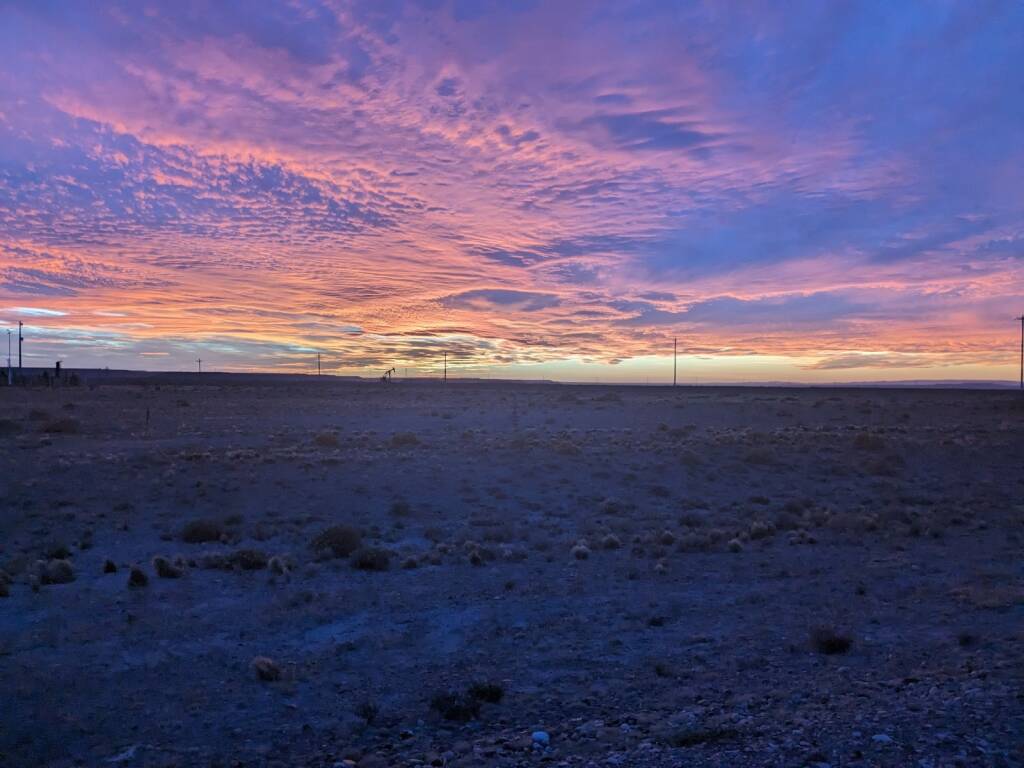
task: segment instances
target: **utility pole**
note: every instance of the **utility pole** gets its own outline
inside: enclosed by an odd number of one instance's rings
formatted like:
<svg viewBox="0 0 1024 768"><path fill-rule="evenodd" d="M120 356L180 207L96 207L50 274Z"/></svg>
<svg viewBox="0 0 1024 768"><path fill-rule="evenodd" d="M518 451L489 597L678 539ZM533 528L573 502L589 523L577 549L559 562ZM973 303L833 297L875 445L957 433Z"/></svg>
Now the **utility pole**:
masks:
<svg viewBox="0 0 1024 768"><path fill-rule="evenodd" d="M317 354L317 371L319 377L321 374L321 356L319 352Z"/></svg>
<svg viewBox="0 0 1024 768"><path fill-rule="evenodd" d="M22 335L23 322L19 320L18 327L18 338L19 344L18 348L19 358L18 356L19 364L18 368L20 374L22 370L22 351L23 333Z"/></svg>
<svg viewBox="0 0 1024 768"><path fill-rule="evenodd" d="M676 387L677 381L677 340L678 339L674 338L673 343L673 387Z"/></svg>
<svg viewBox="0 0 1024 768"><path fill-rule="evenodd" d="M197 358L196 362L197 362L198 367L198 371L200 374L202 370L201 367L201 358Z"/></svg>
<svg viewBox="0 0 1024 768"><path fill-rule="evenodd" d="M446 383L447 375L447 353L445 350L444 355L444 365L443 382Z"/></svg>
<svg viewBox="0 0 1024 768"><path fill-rule="evenodd" d="M7 329L8 346L7 365L7 382L9 387L13 384L12 377L11 354L11 330Z"/></svg>
<svg viewBox="0 0 1024 768"><path fill-rule="evenodd" d="M1021 321L1021 345L1020 368L1020 388L1024 391L1024 313L1021 316L1015 319Z"/></svg>

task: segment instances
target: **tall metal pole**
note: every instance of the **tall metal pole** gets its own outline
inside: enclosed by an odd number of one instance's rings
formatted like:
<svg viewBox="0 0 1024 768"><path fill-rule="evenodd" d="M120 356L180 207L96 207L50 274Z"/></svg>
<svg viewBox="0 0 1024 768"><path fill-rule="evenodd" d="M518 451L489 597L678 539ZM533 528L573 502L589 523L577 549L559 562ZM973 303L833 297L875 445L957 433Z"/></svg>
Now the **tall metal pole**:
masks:
<svg viewBox="0 0 1024 768"><path fill-rule="evenodd" d="M673 387L676 387L677 381L677 340L678 339L674 338L673 343Z"/></svg>
<svg viewBox="0 0 1024 768"><path fill-rule="evenodd" d="M8 346L7 365L7 379L8 387L12 385L11 349L11 330L7 329Z"/></svg>
<svg viewBox="0 0 1024 768"><path fill-rule="evenodd" d="M321 375L321 357L320 353L317 353L317 366L318 376Z"/></svg>
<svg viewBox="0 0 1024 768"><path fill-rule="evenodd" d="M1021 341L1020 364L1020 388L1024 391L1024 313L1021 316L1015 319L1020 320L1021 324Z"/></svg>
<svg viewBox="0 0 1024 768"><path fill-rule="evenodd" d="M23 333L22 335L23 322L19 321L18 325L19 327L18 334L19 348L18 346L19 358L19 364L18 368L20 373L22 369L22 351Z"/></svg>
<svg viewBox="0 0 1024 768"><path fill-rule="evenodd" d="M443 382L446 383L447 375L447 353L445 350L444 355L444 365Z"/></svg>
<svg viewBox="0 0 1024 768"><path fill-rule="evenodd" d="M198 369L198 373L201 373L201 358L197 358L196 363L197 361Z"/></svg>

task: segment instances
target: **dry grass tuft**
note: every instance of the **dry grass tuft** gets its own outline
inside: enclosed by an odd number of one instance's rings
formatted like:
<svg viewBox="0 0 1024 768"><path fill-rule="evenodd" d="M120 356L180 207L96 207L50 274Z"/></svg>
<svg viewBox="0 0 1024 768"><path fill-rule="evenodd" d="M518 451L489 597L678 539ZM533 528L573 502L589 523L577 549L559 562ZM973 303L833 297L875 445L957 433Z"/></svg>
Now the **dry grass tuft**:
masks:
<svg viewBox="0 0 1024 768"><path fill-rule="evenodd" d="M886 440L881 436L867 431L858 433L854 439L854 447L860 450L877 452L885 450L886 446Z"/></svg>
<svg viewBox="0 0 1024 768"><path fill-rule="evenodd" d="M390 440L390 446L394 448L416 447L422 443L414 432L400 432L393 434Z"/></svg>
<svg viewBox="0 0 1024 768"><path fill-rule="evenodd" d="M390 568L390 556L387 550L380 548L368 547L357 550L352 556L351 559L352 566L359 570L379 572L386 571Z"/></svg>
<svg viewBox="0 0 1024 768"><path fill-rule="evenodd" d="M39 561L37 564L37 575L40 583L46 585L70 583L75 580L74 568L70 560L64 559L51 559L47 561Z"/></svg>
<svg viewBox="0 0 1024 768"><path fill-rule="evenodd" d="M829 655L845 654L851 647L854 640L850 636L839 632L832 627L818 627L811 632L811 642L814 649L819 653Z"/></svg>
<svg viewBox="0 0 1024 768"><path fill-rule="evenodd" d="M257 679L266 682L272 682L280 680L282 675L282 671L278 664L268 657L262 656L258 656L253 658L250 664L251 669L255 672Z"/></svg>
<svg viewBox="0 0 1024 768"><path fill-rule="evenodd" d="M147 586L149 581L148 577L141 567L133 565L129 573L128 586L132 588L141 588Z"/></svg>
<svg viewBox="0 0 1024 768"><path fill-rule="evenodd" d="M292 569L291 564L285 556L272 556L267 563L269 570L276 575L287 575Z"/></svg>
<svg viewBox="0 0 1024 768"><path fill-rule="evenodd" d="M452 692L438 693L433 697L430 704L431 708L439 713L444 719L459 722L467 722L478 717L481 706L481 701L468 693Z"/></svg>
<svg viewBox="0 0 1024 768"><path fill-rule="evenodd" d="M340 441L338 435L332 432L323 432L316 435L313 441L315 445L325 448L336 448L340 447Z"/></svg>
<svg viewBox="0 0 1024 768"><path fill-rule="evenodd" d="M242 570L259 570L267 567L269 559L266 553L262 551L253 549L241 549L231 553L228 557L228 562L232 568L236 568Z"/></svg>
<svg viewBox="0 0 1024 768"><path fill-rule="evenodd" d="M152 565L159 578L173 579L180 578L183 574L183 569L171 562L168 558L158 555L153 558Z"/></svg>
<svg viewBox="0 0 1024 768"><path fill-rule="evenodd" d="M43 426L42 431L48 434L79 434L81 425L78 420L70 417L65 417L52 420L48 422Z"/></svg>
<svg viewBox="0 0 1024 768"><path fill-rule="evenodd" d="M499 703L502 699L504 695L504 691L503 686L498 683L478 681L471 684L468 690L469 695L478 700L489 703Z"/></svg>
<svg viewBox="0 0 1024 768"><path fill-rule="evenodd" d="M360 548L362 541L362 534L357 528L347 525L335 525L324 530L312 540L311 547L319 556L334 557L347 557Z"/></svg>
<svg viewBox="0 0 1024 768"><path fill-rule="evenodd" d="M224 529L220 522L212 519L196 519L186 524L182 530L181 535L181 539L187 543L204 543L220 541L224 533Z"/></svg>
<svg viewBox="0 0 1024 768"><path fill-rule="evenodd" d="M590 550L586 543L581 541L575 544L571 549L571 553L574 558L578 560L584 560L588 559L591 551Z"/></svg>
<svg viewBox="0 0 1024 768"><path fill-rule="evenodd" d="M602 538L602 547L607 550L619 549L622 545L621 540L615 534L609 533Z"/></svg>

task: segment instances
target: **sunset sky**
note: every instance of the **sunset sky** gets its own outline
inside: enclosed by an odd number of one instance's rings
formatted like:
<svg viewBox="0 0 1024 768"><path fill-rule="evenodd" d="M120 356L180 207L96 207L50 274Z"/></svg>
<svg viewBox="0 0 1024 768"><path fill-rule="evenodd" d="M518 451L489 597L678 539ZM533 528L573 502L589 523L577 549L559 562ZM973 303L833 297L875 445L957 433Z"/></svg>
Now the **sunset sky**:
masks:
<svg viewBox="0 0 1024 768"><path fill-rule="evenodd" d="M555 2L248 2L98 2L0 1L0 323L26 325L25 365L193 370L199 356L205 370L314 371L317 351L330 372L376 376L390 367L434 376L446 349L453 374L637 382L671 380L672 339L678 336L681 381L785 380L1016 379L1024 294L1024 3L1016 2Z"/></svg>

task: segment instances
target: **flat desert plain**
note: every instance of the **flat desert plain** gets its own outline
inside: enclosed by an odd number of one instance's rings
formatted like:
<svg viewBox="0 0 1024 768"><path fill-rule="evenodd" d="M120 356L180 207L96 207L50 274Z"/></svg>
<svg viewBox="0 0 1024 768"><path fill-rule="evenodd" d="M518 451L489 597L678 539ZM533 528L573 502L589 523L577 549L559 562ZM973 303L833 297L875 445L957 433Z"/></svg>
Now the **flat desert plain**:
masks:
<svg viewBox="0 0 1024 768"><path fill-rule="evenodd" d="M1024 763L1024 473L1024 397L1017 391L644 387L412 381L381 382L205 375L0 391L2 513L0 517L0 766L914 766L1017 766Z"/></svg>

